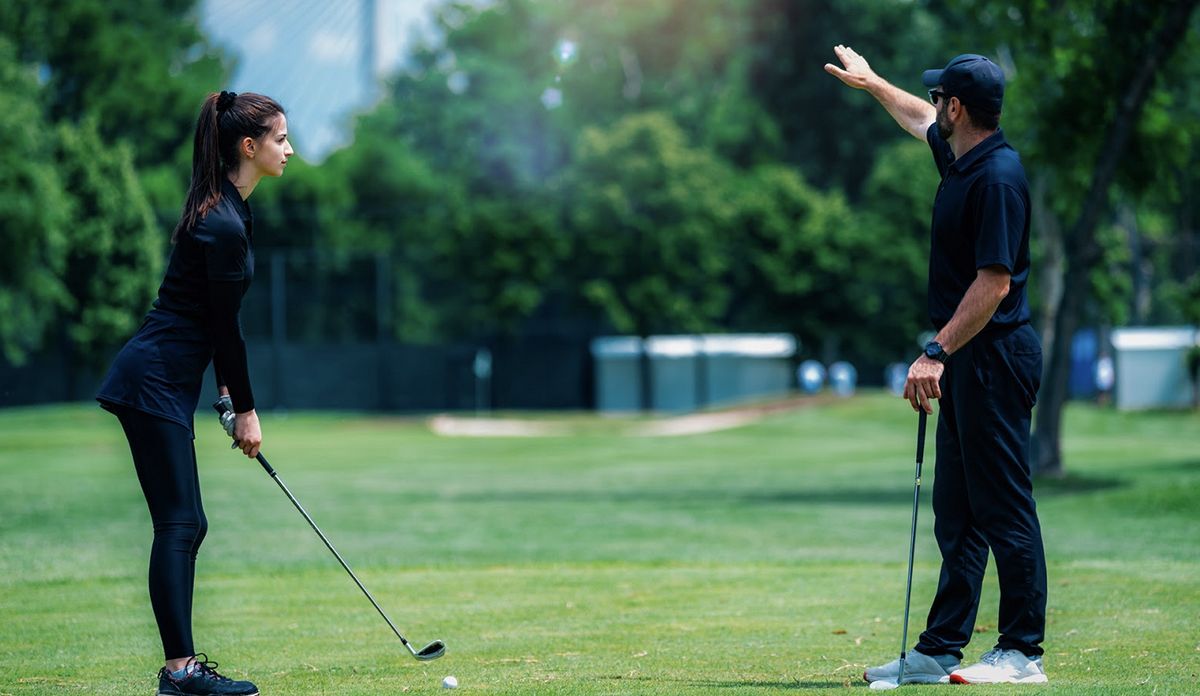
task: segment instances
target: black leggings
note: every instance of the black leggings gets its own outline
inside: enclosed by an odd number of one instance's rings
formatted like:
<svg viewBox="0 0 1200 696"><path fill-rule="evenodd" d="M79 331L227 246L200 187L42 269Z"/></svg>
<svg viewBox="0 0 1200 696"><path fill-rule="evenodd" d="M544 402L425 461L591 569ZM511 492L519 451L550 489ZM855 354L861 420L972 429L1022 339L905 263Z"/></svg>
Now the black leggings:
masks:
<svg viewBox="0 0 1200 696"><path fill-rule="evenodd" d="M128 439L138 477L150 511L154 532L149 568L149 592L166 659L189 657L195 654L192 638L192 602L197 552L207 532L207 520L203 512L194 445L190 429L176 423L128 408L116 408L116 412Z"/></svg>

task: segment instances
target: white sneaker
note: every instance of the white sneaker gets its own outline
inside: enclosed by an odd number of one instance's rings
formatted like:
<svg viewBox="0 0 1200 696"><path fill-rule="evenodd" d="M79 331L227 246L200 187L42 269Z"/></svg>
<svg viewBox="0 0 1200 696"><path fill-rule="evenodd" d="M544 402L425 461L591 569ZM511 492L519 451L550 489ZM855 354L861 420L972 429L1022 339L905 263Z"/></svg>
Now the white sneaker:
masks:
<svg viewBox="0 0 1200 696"><path fill-rule="evenodd" d="M1043 670L1041 657L1031 658L1017 650L1004 650L994 648L981 656L980 662L966 668L955 670L950 676L950 682L964 684L997 683L1046 683L1048 679Z"/></svg>
<svg viewBox="0 0 1200 696"><path fill-rule="evenodd" d="M914 649L907 651L904 668L903 683L949 683L951 674L960 666L959 660L952 655L928 656ZM897 682L900 675L899 658L885 665L869 668L864 673L864 680L868 682L884 681Z"/></svg>

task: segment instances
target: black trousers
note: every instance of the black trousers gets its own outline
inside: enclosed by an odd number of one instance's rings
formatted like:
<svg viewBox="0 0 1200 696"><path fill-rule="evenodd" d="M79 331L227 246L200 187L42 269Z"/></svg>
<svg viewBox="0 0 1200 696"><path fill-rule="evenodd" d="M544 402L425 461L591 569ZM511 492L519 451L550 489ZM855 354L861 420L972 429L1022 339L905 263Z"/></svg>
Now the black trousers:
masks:
<svg viewBox="0 0 1200 696"><path fill-rule="evenodd" d="M128 439L139 481L148 504L154 531L149 567L149 592L166 659L189 657L195 654L192 636L192 603L197 552L207 532L207 520L203 511L193 439L189 428L133 409L114 408Z"/></svg>
<svg viewBox="0 0 1200 696"><path fill-rule="evenodd" d="M1018 650L1031 657L1041 656L1044 636L1047 590L1046 566L1040 526L1032 493L1030 462L1031 417L1042 374L1042 352L1035 332L1027 325L1012 329L992 330L980 334L949 358L943 377L937 432L937 455L932 498L936 538L943 559L938 589L917 649L928 655L953 654L960 658L973 633L989 551L994 555L999 580L998 648Z"/></svg>

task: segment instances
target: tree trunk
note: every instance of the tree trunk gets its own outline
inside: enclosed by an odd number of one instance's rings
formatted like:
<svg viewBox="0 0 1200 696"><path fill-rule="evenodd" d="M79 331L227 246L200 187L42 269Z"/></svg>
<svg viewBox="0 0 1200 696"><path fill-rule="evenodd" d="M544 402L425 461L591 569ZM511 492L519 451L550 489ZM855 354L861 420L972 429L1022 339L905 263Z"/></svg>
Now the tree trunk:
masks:
<svg viewBox="0 0 1200 696"><path fill-rule="evenodd" d="M1031 184L1031 195L1033 231L1038 237L1041 254L1036 263L1038 286L1037 291L1042 301L1040 308L1041 321L1037 328L1045 354L1049 355L1054 348L1054 326L1061 297L1064 277L1063 236L1058 216L1047 202L1048 191L1051 174L1046 171L1033 172Z"/></svg>
<svg viewBox="0 0 1200 696"><path fill-rule="evenodd" d="M1054 339L1047 372L1039 397L1032 467L1035 474L1046 476L1062 476L1064 472L1061 450L1061 427L1069 380L1071 339L1079 325L1089 290L1089 273L1101 255L1094 235L1106 208L1108 193L1155 75L1166 59L1181 41L1189 25L1189 19L1199 0L1176 0L1165 10L1164 20L1135 61L1137 66L1118 103L1113 119L1106 128L1101 153L1078 219L1066 238L1067 271L1054 324Z"/></svg>

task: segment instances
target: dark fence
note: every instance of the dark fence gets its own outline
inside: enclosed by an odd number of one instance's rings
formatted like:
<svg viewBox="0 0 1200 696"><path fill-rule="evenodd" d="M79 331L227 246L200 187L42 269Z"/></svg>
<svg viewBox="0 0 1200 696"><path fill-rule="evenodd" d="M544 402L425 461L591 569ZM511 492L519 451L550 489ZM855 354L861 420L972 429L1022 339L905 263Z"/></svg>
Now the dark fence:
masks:
<svg viewBox="0 0 1200 696"><path fill-rule="evenodd" d="M358 255L334 258L310 250L265 252L258 257L255 281L244 300L241 315L258 409L331 409L412 412L489 409L559 410L593 408L595 403L589 332L575 327L531 326L518 336L444 345L413 345L396 339L394 327L394 270L389 259L380 255ZM61 343L17 367L0 358L0 407L92 400L119 345L81 359L72 357L69 346ZM210 373L206 378L205 394L216 389ZM480 356L491 357L477 365Z"/></svg>
<svg viewBox="0 0 1200 696"><path fill-rule="evenodd" d="M553 410L594 408L593 368L586 339L528 337L485 345L416 346L390 343L300 344L248 341L248 353L258 409L330 409L409 412L488 409ZM34 355L20 368L0 359L0 407L92 400L107 369L77 364L62 352ZM490 358L490 372L480 375L475 367L483 349ZM216 398L211 369L205 383L205 394Z"/></svg>
<svg viewBox="0 0 1200 696"><path fill-rule="evenodd" d="M256 401L269 408L315 408L396 411L418 411L512 409L539 410L586 409L594 407L592 367L587 340L548 337L541 339L525 338L489 345L418 346L395 344L294 345L250 344L250 357L255 379ZM491 369L481 374L476 364L484 354Z"/></svg>

